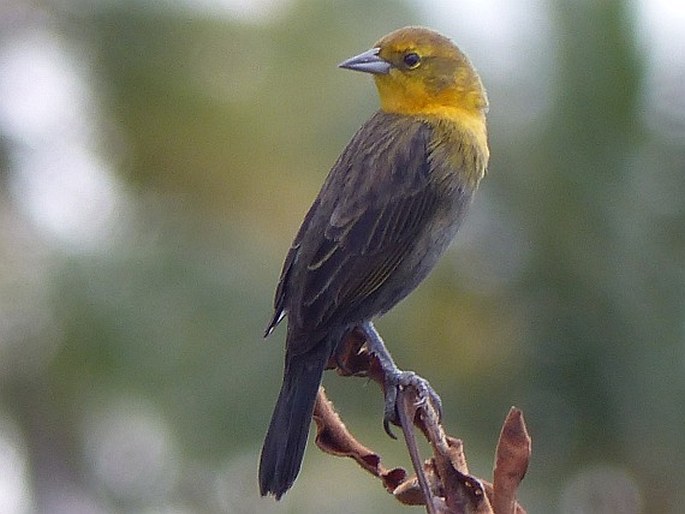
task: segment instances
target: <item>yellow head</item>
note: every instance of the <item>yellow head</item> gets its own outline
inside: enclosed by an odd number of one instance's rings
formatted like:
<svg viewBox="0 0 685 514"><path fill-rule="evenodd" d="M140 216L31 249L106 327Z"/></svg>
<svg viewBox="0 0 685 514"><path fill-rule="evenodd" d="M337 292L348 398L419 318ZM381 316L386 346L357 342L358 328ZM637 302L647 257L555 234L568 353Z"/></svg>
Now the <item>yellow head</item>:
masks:
<svg viewBox="0 0 685 514"><path fill-rule="evenodd" d="M404 27L383 37L370 50L341 63L340 67L372 73L378 89L382 110L399 114L441 117L455 119L474 118L483 120L488 105L487 96L477 73L464 53L446 37L430 29L419 27Z"/></svg>

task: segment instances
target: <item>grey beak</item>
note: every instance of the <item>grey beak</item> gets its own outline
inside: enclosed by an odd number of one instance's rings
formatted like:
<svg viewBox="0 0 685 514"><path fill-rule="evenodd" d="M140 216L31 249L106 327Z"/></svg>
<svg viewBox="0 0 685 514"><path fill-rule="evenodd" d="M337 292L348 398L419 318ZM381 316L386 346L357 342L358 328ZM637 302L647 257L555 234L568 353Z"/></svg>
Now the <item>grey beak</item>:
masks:
<svg viewBox="0 0 685 514"><path fill-rule="evenodd" d="M338 67L357 71L375 74L388 74L391 68L391 64L383 59L379 56L380 48L373 48L346 60L339 64Z"/></svg>

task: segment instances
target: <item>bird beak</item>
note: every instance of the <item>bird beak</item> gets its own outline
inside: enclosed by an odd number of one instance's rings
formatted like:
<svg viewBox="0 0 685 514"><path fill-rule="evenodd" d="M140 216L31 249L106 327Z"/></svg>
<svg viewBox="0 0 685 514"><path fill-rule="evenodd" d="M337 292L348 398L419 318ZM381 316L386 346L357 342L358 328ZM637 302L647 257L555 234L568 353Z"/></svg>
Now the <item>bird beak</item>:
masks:
<svg viewBox="0 0 685 514"><path fill-rule="evenodd" d="M388 74L391 68L391 64L383 59L379 55L380 48L374 48L346 60L339 64L338 67L357 71L375 74Z"/></svg>

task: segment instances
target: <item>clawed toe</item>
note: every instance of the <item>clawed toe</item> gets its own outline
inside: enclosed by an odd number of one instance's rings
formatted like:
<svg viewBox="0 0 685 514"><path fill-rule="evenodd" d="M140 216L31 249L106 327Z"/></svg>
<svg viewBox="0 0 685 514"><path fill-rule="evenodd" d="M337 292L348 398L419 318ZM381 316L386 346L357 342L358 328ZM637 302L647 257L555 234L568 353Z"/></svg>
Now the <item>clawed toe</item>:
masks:
<svg viewBox="0 0 685 514"><path fill-rule="evenodd" d="M400 425L399 421L397 399L398 401L398 392L402 389L409 387L414 387L417 393L417 400L416 407L422 407L429 401L436 410L440 419L442 416L442 403L440 397L433 389L428 381L411 371L398 371L389 373L386 378L383 426L385 431L391 438L396 439L396 437L390 428L390 424Z"/></svg>
<svg viewBox="0 0 685 514"><path fill-rule="evenodd" d="M414 387L417 393L417 407L425 406L426 402L430 401L440 417L442 416L442 406L440 398L427 381L412 371L402 371L396 366L383 341L373 325L370 321L356 328L364 335L367 349L376 359L383 373L385 402L384 410L383 425L386 432L391 438L396 439L390 428L391 423L400 427L397 401L399 391L408 387Z"/></svg>

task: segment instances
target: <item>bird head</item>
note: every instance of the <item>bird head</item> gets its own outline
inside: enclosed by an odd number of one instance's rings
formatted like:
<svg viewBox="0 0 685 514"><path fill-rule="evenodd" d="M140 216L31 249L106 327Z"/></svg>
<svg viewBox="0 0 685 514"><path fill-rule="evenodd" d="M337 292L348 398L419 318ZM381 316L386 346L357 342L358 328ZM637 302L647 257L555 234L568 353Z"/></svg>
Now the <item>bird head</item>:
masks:
<svg viewBox="0 0 685 514"><path fill-rule="evenodd" d="M369 50L342 62L339 67L373 74L379 94L382 111L411 115L435 115L441 117L462 117L466 114L483 117L487 109L487 96L477 73L467 57L450 39L430 29L419 27L406 27L392 32L382 38Z"/></svg>

